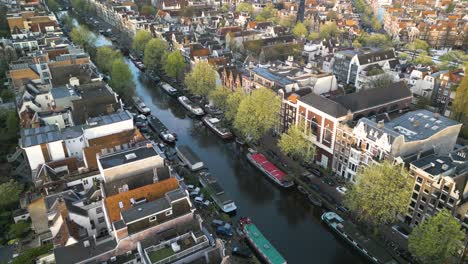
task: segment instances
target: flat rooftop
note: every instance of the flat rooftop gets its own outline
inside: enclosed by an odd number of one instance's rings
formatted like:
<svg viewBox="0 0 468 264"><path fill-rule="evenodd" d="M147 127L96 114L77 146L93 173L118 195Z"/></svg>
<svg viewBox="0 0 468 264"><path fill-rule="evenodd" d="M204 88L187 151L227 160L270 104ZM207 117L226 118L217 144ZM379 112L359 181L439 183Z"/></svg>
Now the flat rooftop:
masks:
<svg viewBox="0 0 468 264"><path fill-rule="evenodd" d="M110 124L124 121L129 120L133 118L131 114L127 111L122 111L120 112L116 112L108 115L104 115L96 117L89 118L87 121L87 126L89 127L93 127L106 125Z"/></svg>
<svg viewBox="0 0 468 264"><path fill-rule="evenodd" d="M113 167L122 165L145 159L154 156L158 156L156 150L152 147L146 146L142 146L144 147L140 147L126 150L115 153L104 155L99 158L99 161L103 169L107 169Z"/></svg>
<svg viewBox="0 0 468 264"><path fill-rule="evenodd" d="M24 148L42 144L61 140L62 138L61 134L57 126L53 125L49 125L36 128L28 128L21 130L21 146Z"/></svg>

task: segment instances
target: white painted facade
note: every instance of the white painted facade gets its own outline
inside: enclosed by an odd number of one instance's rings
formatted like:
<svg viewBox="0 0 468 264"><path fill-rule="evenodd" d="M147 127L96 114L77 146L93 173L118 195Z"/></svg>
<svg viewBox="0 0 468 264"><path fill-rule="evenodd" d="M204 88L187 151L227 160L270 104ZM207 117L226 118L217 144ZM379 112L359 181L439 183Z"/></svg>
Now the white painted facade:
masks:
<svg viewBox="0 0 468 264"><path fill-rule="evenodd" d="M91 139L97 138L114 134L119 133L125 131L131 130L134 128L133 119L129 119L122 121L100 126L90 127L84 129L84 136L86 140L86 142Z"/></svg>

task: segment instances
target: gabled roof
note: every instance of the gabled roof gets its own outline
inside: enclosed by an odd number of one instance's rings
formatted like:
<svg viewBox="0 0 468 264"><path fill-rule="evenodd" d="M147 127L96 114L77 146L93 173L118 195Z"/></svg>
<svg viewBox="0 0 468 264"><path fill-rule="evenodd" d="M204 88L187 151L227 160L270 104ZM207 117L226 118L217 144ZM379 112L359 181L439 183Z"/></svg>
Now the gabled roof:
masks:
<svg viewBox="0 0 468 264"><path fill-rule="evenodd" d="M329 99L325 97L320 96L313 93L309 93L309 94L304 96L304 97L299 98L298 101L300 101L317 109L331 116L338 118L346 115L347 113L347 109L340 104Z"/></svg>
<svg viewBox="0 0 468 264"><path fill-rule="evenodd" d="M104 202L106 206L111 223L117 221L121 219L121 211L129 210L132 206L131 199L137 200L145 198L148 201L152 201L161 198L168 192L175 189L179 186L177 179L173 178L168 179L132 190L125 192L120 193L106 198Z"/></svg>

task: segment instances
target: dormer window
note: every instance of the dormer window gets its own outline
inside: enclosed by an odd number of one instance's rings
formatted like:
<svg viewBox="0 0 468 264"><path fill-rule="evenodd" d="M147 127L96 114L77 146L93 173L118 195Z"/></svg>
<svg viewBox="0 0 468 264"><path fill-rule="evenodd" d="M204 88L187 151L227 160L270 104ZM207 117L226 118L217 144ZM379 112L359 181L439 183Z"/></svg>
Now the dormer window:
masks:
<svg viewBox="0 0 468 264"><path fill-rule="evenodd" d="M165 215L168 216L172 215L173 211L172 213L172 210L169 210L165 212Z"/></svg>
<svg viewBox="0 0 468 264"><path fill-rule="evenodd" d="M149 218L149 222L153 222L157 220L157 218L155 214L154 216L152 216Z"/></svg>

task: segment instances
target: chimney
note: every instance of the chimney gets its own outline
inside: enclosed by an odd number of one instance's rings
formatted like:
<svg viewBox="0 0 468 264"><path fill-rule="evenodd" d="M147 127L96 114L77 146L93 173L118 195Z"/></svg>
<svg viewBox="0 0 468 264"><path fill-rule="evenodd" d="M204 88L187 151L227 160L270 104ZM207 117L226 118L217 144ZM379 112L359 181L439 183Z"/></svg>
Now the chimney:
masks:
<svg viewBox="0 0 468 264"><path fill-rule="evenodd" d="M384 126L384 120L379 120L377 126L379 128L383 128Z"/></svg>

